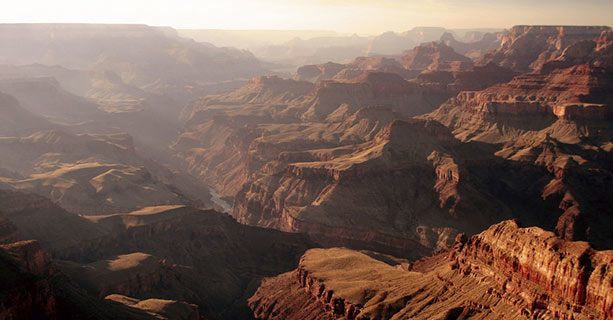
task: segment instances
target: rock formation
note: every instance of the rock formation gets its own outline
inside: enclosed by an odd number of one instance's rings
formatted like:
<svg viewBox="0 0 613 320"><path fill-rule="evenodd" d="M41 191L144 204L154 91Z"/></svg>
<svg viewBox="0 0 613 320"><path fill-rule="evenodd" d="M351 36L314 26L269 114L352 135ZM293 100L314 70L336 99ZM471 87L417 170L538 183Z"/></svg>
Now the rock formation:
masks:
<svg viewBox="0 0 613 320"><path fill-rule="evenodd" d="M575 319L607 318L611 316L611 262L613 251L594 251L585 242L569 242L558 239L555 235L537 228L519 228L514 221L504 221L467 240L459 236L455 246L451 251L410 264L408 268L382 261L359 252L345 249L311 249L303 256L296 270L264 281L254 296L250 297L250 305L257 319L390 319L511 318L521 319L540 318Z"/></svg>
<svg viewBox="0 0 613 320"><path fill-rule="evenodd" d="M602 319L612 318L613 174L611 167L613 103L613 34L609 27L519 26L501 34L420 27L402 34L387 33L377 37L333 37L291 41L273 50L306 63L291 80L273 74L244 80L264 69L249 52L180 39L172 29L143 26L59 25L0 25L0 37L13 45L0 48L0 61L19 65L0 65L0 92L0 133L0 318L15 319L213 319ZM322 64L330 55L342 59ZM20 65L36 62L62 65ZM201 208L222 208L226 214Z"/></svg>
<svg viewBox="0 0 613 320"><path fill-rule="evenodd" d="M610 30L610 27L602 26L514 26L502 37L500 47L493 51L484 55L479 63L487 63L492 62L516 71L524 72L537 69L549 60L555 59L569 46L584 40L591 40L596 38L604 31Z"/></svg>
<svg viewBox="0 0 613 320"><path fill-rule="evenodd" d="M326 148L360 142L375 135L388 122L380 123L376 110L382 110L383 114L395 114L399 117L424 113L433 108L448 97L447 93L421 88L404 80L397 75L385 73L368 73L354 82L323 81L314 86L308 83L289 80L255 79L243 88L227 94L208 97L196 102L186 114L187 129L178 139L173 147L185 161L189 172L204 179L223 196L234 196L248 179L268 162L274 160L285 151L295 152ZM359 113L364 107L372 109L368 112ZM360 131L344 131L352 127ZM357 120L357 113L366 117ZM377 130L367 132L366 128ZM390 119L382 115L381 119Z"/></svg>
<svg viewBox="0 0 613 320"><path fill-rule="evenodd" d="M44 272L52 278L52 291L60 290L61 309L65 307L89 313L92 309L103 308L108 310L100 313L100 320L119 312L135 312L121 304L109 307L102 299L108 295L118 294L145 300L150 298L163 299L144 302L138 306L157 305L160 313L175 304L162 300L183 301L198 305L199 312L214 319L230 319L247 317L246 296L251 295L260 278L285 272L294 267L300 255L313 244L303 236L241 225L226 215L212 211L202 211L182 206L166 206L145 208L131 213L106 216L83 217L68 213L40 196L2 191L0 205L3 209L0 239L5 250L11 249L26 273ZM15 301L22 298L11 293L7 297ZM38 239L41 246L34 242L24 239ZM89 304L91 309L82 306ZM144 312L137 312L138 317Z"/></svg>
<svg viewBox="0 0 613 320"><path fill-rule="evenodd" d="M126 319L144 320L159 319L151 314L140 311L136 312L128 310L124 307L107 303L91 296L58 269L51 257L35 240L28 240L9 242L5 240L0 246L0 311L0 318L5 319L93 319L108 320L121 318Z"/></svg>
<svg viewBox="0 0 613 320"><path fill-rule="evenodd" d="M396 74L405 79L412 79L424 71L432 72L436 71L455 72L472 70L473 64L471 60L467 57L457 53L442 40L436 42L424 43L406 51L398 57L373 56L371 57L358 57L351 62L346 64L329 63L318 65L309 65L298 68L295 79L315 82L323 80L335 80L343 82L352 82L361 77L368 72L382 72Z"/></svg>
<svg viewBox="0 0 613 320"><path fill-rule="evenodd" d="M405 52L401 58L401 63L406 69L423 71L424 70L457 71L462 71L472 69L472 61L468 58L455 52L452 48L441 42L431 42L431 43L419 45L412 49Z"/></svg>
<svg viewBox="0 0 613 320"><path fill-rule="evenodd" d="M180 301L157 299L152 299L140 300L133 298L116 294L114 294L106 297L105 299L111 301L122 304L134 309L145 312L152 315L157 319L164 320L198 320L203 319L200 315L196 305L186 303Z"/></svg>
<svg viewBox="0 0 613 320"><path fill-rule="evenodd" d="M190 171L201 176L224 196L234 197L233 214L240 222L295 232L306 232L320 243L378 250L402 256L417 256L448 246L456 232L476 233L499 221L513 217L525 224L543 227L568 240L588 240L600 248L610 248L610 230L607 186L612 176L604 152L610 139L610 84L608 32L601 32L596 39L576 42L554 60L548 60L536 72L520 74L492 63L467 70L444 71L455 56L451 48L438 44L424 45L407 55L418 70L433 67L409 82L392 73L366 72L352 80L321 80L305 95L271 90L263 91L253 84L229 94L206 98L193 106L187 130L174 145L186 160ZM416 115L416 107L433 100L433 91L440 97L460 92L429 115L419 117L438 121L449 128L451 132L433 122L394 122L396 115L376 118L374 105L384 105L395 114ZM268 97L275 107L260 98L259 92L275 92ZM358 60L367 69L372 59ZM535 181L528 186L522 181L527 178Z"/></svg>
<svg viewBox="0 0 613 320"><path fill-rule="evenodd" d="M541 190L544 201L558 202L560 215L549 224L548 230L555 230L560 237L573 240L586 240L608 248L610 229L610 210L606 209L610 203L605 185L611 180L611 172L605 157L611 137L610 119L613 100L610 89L613 85L611 80L612 70L608 65L611 58L609 32L605 31L592 40L578 40L567 46L555 59L544 62L538 70L517 76L507 83L501 83L479 91L468 91L462 92L425 117L439 121L450 128L456 138L465 141L477 141L493 145L496 156L509 160L545 168L549 173L549 181ZM593 153L584 153L589 149L598 150ZM595 180L594 184L580 181Z"/></svg>

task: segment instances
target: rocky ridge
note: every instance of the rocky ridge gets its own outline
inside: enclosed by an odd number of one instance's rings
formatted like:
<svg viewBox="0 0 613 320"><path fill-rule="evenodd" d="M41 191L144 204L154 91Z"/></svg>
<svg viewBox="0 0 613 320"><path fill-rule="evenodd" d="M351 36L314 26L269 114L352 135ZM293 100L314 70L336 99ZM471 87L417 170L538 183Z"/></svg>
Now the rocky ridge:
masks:
<svg viewBox="0 0 613 320"><path fill-rule="evenodd" d="M611 271L609 267L612 258L611 251L595 251L585 243L564 241L538 228L519 228L514 221L504 221L467 240L460 236L455 246L450 252L415 262L407 267L386 263L362 253L345 249L312 249L305 254L296 270L264 281L250 301L250 305L257 319L398 319L410 317L416 319L479 318L503 318L524 319L535 318L579 319L606 318L611 316L610 296L612 288L610 283Z"/></svg>

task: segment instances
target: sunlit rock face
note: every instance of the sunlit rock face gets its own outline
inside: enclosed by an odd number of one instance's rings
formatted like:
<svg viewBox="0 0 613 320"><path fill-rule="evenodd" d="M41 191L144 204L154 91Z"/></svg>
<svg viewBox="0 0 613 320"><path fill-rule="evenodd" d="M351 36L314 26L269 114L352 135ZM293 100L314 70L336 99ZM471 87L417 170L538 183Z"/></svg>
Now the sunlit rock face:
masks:
<svg viewBox="0 0 613 320"><path fill-rule="evenodd" d="M458 236L455 245L450 251L409 264L369 253L336 248L308 250L296 270L265 280L248 302L256 319L397 319L404 318L421 319L444 318L463 316L470 318L534 318L585 319L611 317L611 264L612 251L596 251L584 242L567 242L539 228L521 228L513 221L504 221L467 240L464 236Z"/></svg>
<svg viewBox="0 0 613 320"><path fill-rule="evenodd" d="M557 58L567 47L584 40L592 40L596 38L604 31L609 31L611 27L601 26L514 26L509 32L502 37L500 47L493 51L484 55L480 62L483 63L493 62L510 69L522 72L538 69L547 61Z"/></svg>
<svg viewBox="0 0 613 320"><path fill-rule="evenodd" d="M419 256L449 246L457 232L478 233L493 223L513 217L528 225L536 225L555 232L564 239L593 241L597 247L610 248L607 186L611 178L605 154L610 138L610 108L609 31L605 28L586 28L584 33L565 42L558 55L550 57L535 70L525 73L490 62L477 66L442 43L423 44L410 51L400 60L379 57L359 58L334 75L342 66L335 64L304 67L305 80L324 76L311 86L299 80L256 79L242 89L223 95L205 98L193 105L188 128L175 145L191 171L208 181L225 196L234 197L233 216L243 223L309 234L320 243L378 250L403 256ZM396 68L399 61L405 64L401 68L421 71L416 78L408 80L397 72L377 72L377 68ZM529 33L525 36L540 42L541 33ZM441 105L431 112L421 116L433 105ZM408 120L411 115L427 121ZM596 177L597 184L584 183ZM526 177L535 182L526 185Z"/></svg>

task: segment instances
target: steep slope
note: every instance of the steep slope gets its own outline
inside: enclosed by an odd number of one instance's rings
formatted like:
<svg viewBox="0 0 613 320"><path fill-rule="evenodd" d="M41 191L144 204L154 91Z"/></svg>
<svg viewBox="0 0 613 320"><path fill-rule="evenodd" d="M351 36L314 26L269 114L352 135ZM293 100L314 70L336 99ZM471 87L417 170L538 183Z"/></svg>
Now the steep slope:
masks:
<svg viewBox="0 0 613 320"><path fill-rule="evenodd" d="M539 318L582 319L607 318L611 316L611 270L612 251L594 251L587 243L564 241L538 228L519 228L513 221L505 221L467 240L460 239L453 250L409 265L409 271L399 265L383 262L362 253L345 249L313 249L304 254L297 270L264 281L254 296L250 298L250 305L257 319L468 319L526 319Z"/></svg>
<svg viewBox="0 0 613 320"><path fill-rule="evenodd" d="M368 73L354 82L325 81L314 85L306 82L269 77L255 79L241 89L222 95L206 97L194 103L186 114L186 131L179 136L173 147L185 161L188 171L206 181L222 196L233 196L251 176L265 166L267 162L274 161L285 152L297 154L303 151L335 147L362 142L373 137L387 122L374 126L377 116L377 110L381 110L383 120L391 113L400 118L427 112L449 97L446 93L425 89L405 81L397 75L384 73ZM355 122L362 121L363 125L346 123L352 117ZM356 131L343 131L355 126L362 126ZM370 112L360 113L363 108L374 108Z"/></svg>
<svg viewBox="0 0 613 320"><path fill-rule="evenodd" d="M240 225L226 215L210 211L199 211L191 208L178 207L143 210L129 214L89 219L110 233L107 237L101 240L82 243L80 250L65 250L58 255L65 260L59 267L92 293L102 298L114 293L142 299L153 296L164 299L187 301L198 305L200 311L209 319L228 319L243 318L247 315L246 298L253 292L261 277L274 275L291 269L299 257L311 244L302 236Z"/></svg>
<svg viewBox="0 0 613 320"><path fill-rule="evenodd" d="M54 125L42 118L25 110L13 96L0 92L0 110L2 113L2 117L0 120L0 135L14 135L29 134L42 129L49 129L54 128Z"/></svg>
<svg viewBox="0 0 613 320"><path fill-rule="evenodd" d="M283 95L284 84L270 96L262 95L252 85L231 94L206 98L193 107L187 130L173 146L185 160L189 170L205 180L223 196L234 199L233 216L244 223L309 234L319 243L374 249L402 256L418 256L449 246L454 234L459 232L476 233L499 221L513 217L530 226L539 226L569 240L586 240L601 248L611 248L610 199L610 111L609 32L601 32L596 39L576 42L533 72L519 75L494 63L463 69L448 68L456 61L461 66L466 59L441 43L426 44L415 49L407 57L413 68L425 70L415 79L407 81L397 74L367 71L351 79L319 80L306 95L289 90ZM457 96L423 118L436 121L393 122L416 114L459 92ZM386 59L356 59L356 66L383 66ZM380 118L373 115L386 109L393 111ZM449 127L451 132L438 125L437 121ZM253 96L267 98L250 101Z"/></svg>
<svg viewBox="0 0 613 320"><path fill-rule="evenodd" d="M566 69L557 69L545 74L526 74L516 77L510 82L492 86L482 91L460 93L457 97L447 102L431 114L431 118L436 119L453 129L456 136L464 140L474 140L498 143L512 140L527 132L546 131L557 139L564 142L575 143L591 135L606 135L606 131L582 129L583 125L599 127L599 123L611 118L611 94L609 89L613 84L610 71L587 65L577 65Z"/></svg>
<svg viewBox="0 0 613 320"><path fill-rule="evenodd" d="M100 227L64 210L49 200L41 196L14 191L0 190L0 204L2 208L0 215L3 227L0 236L3 243L35 239L48 251L53 254L62 250L77 250L83 241L101 238L104 233ZM66 233L67 229L72 231Z"/></svg>
<svg viewBox="0 0 613 320"><path fill-rule="evenodd" d="M69 213L40 196L0 190L0 206L3 212L0 216L0 241L7 246L35 238L49 255L38 249L25 251L24 265L36 268L51 261L53 284L69 300L95 310L108 295L119 294L144 300L140 303L128 303L128 311L144 314L132 308L145 309L145 314L172 311L175 305L182 311L195 309L188 304L196 304L198 311L210 319L234 319L247 317L246 298L252 294L263 276L272 276L289 270L294 267L299 256L313 244L303 236L241 225L226 215L212 211L202 211L182 206L165 206L144 208L130 213L86 218ZM108 306L106 311L100 313L100 320L116 311ZM124 299L112 304L125 311Z"/></svg>
<svg viewBox="0 0 613 320"><path fill-rule="evenodd" d="M54 78L19 78L15 79L0 79L0 90L17 98L21 104L23 108L35 114L58 120L81 121L85 119L91 119L102 116L102 112L97 109L97 105L85 99L66 92Z"/></svg>
<svg viewBox="0 0 613 320"><path fill-rule="evenodd" d="M37 241L33 240L15 241L8 242L4 238L0 247L0 306L0 316L4 319L116 319L132 319L136 320L159 319L152 313L129 309L122 305L114 304L99 300L90 295L64 274L60 272L48 253L43 250Z"/></svg>
<svg viewBox="0 0 613 320"><path fill-rule="evenodd" d="M463 145L452 137L446 128L435 122L411 121L392 121L372 140L353 147L344 153L325 158L298 159L245 185L236 197L233 215L241 222L295 232L305 232L321 243L371 249L406 256L419 257L433 249L448 247L458 230L476 232L510 214L506 206L471 181L469 168L487 163L487 156L476 156L484 151L473 145Z"/></svg>
<svg viewBox="0 0 613 320"><path fill-rule="evenodd" d="M425 113L439 105L449 97L447 92L428 89L406 81L397 74L380 72L365 72L349 82L327 81L319 82L312 97L307 102L307 109L302 116L305 120L319 120L325 118L341 107L347 108L350 112L354 112L363 107L374 106L385 106L408 116L412 116Z"/></svg>
<svg viewBox="0 0 613 320"><path fill-rule="evenodd" d="M545 201L557 202L561 215L548 227L563 238L575 240L588 240L602 247L609 247L610 240L610 194L608 186L611 180L610 153L609 147L612 136L610 122L612 115L613 97L611 93L612 81L610 32L604 32L596 39L577 42L567 47L556 59L545 62L539 70L518 76L509 82L495 85L484 90L462 92L455 98L451 99L425 118L437 120L450 128L455 136L464 141L477 141L493 145L497 156L514 162L542 167L549 172L550 182L542 188L542 196Z"/></svg>
<svg viewBox="0 0 613 320"><path fill-rule="evenodd" d="M157 319L166 320L198 320L202 319L200 316L196 305L190 304L181 301L158 299L155 298L142 300L116 294L105 297L106 300L112 301L121 304L138 311L141 311Z"/></svg>

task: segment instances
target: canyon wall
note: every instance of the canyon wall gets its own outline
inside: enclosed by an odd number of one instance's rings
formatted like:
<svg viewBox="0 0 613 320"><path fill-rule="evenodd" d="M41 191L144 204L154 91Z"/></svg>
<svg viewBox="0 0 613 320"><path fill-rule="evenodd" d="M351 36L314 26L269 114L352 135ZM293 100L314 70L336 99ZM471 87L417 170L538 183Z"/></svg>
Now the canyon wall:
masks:
<svg viewBox="0 0 613 320"><path fill-rule="evenodd" d="M477 318L506 318L521 319L544 318L567 319L605 319L611 317L612 271L610 267L613 251L594 251L586 242L570 242L559 239L553 233L537 228L521 228L513 221L504 221L469 239L458 235L454 248L447 252L406 265L395 265L365 254L345 249L312 249L305 254L296 270L264 281L250 301L250 305L257 319L398 319L405 318L422 319Z"/></svg>

